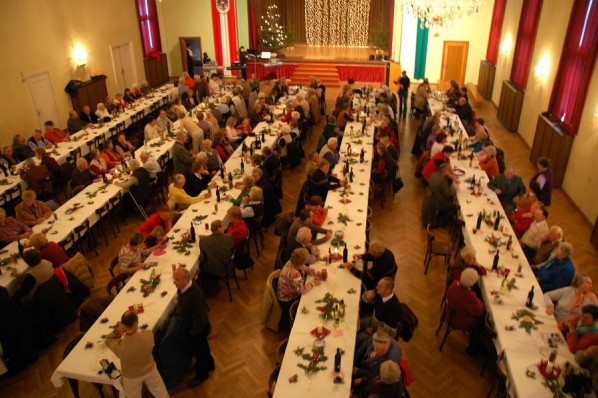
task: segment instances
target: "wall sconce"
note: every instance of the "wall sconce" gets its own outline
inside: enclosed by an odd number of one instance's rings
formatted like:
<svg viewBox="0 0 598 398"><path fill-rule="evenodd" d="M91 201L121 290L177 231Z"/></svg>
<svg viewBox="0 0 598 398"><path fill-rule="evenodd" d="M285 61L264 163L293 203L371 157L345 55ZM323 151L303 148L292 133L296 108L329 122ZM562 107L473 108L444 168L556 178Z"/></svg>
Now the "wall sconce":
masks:
<svg viewBox="0 0 598 398"><path fill-rule="evenodd" d="M550 63L547 55L543 55L541 59L539 60L534 69L534 76L536 80L541 81L545 79L548 73L550 65Z"/></svg>
<svg viewBox="0 0 598 398"><path fill-rule="evenodd" d="M86 66L88 54L87 51L80 45L78 45L73 48L72 53L72 57L75 62L76 67L78 68L82 68Z"/></svg>
<svg viewBox="0 0 598 398"><path fill-rule="evenodd" d="M598 124L598 111L593 114L593 118L594 124Z"/></svg>
<svg viewBox="0 0 598 398"><path fill-rule="evenodd" d="M506 37L501 43L499 47L499 50L501 54L506 55L510 52L512 46L512 42L510 36L508 37Z"/></svg>

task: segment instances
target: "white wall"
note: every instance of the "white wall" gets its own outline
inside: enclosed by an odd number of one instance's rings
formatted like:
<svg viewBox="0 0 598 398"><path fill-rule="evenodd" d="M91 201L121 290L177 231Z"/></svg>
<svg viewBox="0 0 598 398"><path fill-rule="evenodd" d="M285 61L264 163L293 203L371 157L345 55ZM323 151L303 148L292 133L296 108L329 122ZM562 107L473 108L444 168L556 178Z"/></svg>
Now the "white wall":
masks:
<svg viewBox="0 0 598 398"><path fill-rule="evenodd" d="M430 29L429 35L426 68L426 76L431 82L435 82L440 79L442 66L443 48L445 41L469 41L469 47L465 78L465 83L473 82L477 84L480 60L485 59L493 8L493 1L488 1L480 8L479 13L474 15L465 17L444 28L438 29Z"/></svg>
<svg viewBox="0 0 598 398"><path fill-rule="evenodd" d="M72 106L69 95L63 91L70 79L88 80L92 70L99 70L108 76L107 83L108 92L113 94L116 90L110 47L130 40L133 44L138 81L144 79L143 57L140 34L134 1L106 0L100 3L74 0L51 1L21 0L18 1L3 1L0 16L0 53L3 59L1 68L3 99L0 116L0 144L11 143L13 134L20 133L30 135L34 129L38 128L36 115L27 85L21 80L24 76L45 71L49 72L60 120L54 121L60 127L65 127L68 113ZM85 69L76 69L71 54L72 49L78 43L88 51L88 58Z"/></svg>
<svg viewBox="0 0 598 398"><path fill-rule="evenodd" d="M406 70L409 77L413 78L415 65L416 39L417 19L410 14L401 12L400 15L402 15L402 24L399 26L402 33L401 38L400 52L399 61L403 70ZM395 21L395 29L399 30L396 23Z"/></svg>

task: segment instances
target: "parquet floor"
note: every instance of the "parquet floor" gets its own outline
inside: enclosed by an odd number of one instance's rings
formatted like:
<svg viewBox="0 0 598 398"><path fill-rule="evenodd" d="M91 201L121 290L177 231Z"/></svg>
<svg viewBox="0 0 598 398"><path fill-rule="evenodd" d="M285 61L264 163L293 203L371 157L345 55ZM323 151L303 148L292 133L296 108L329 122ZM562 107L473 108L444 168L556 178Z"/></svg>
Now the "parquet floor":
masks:
<svg viewBox="0 0 598 398"><path fill-rule="evenodd" d="M416 160L410 153L416 125L412 119L401 121L401 143L402 151L400 163L405 186L392 202L388 200L383 210L378 203L374 205L372 238L382 240L395 254L399 267L396 291L401 299L410 305L420 319L420 325L412 341L402 347L411 364L416 380L409 392L413 398L452 397L484 397L493 380L494 368L489 368L484 377L478 376L485 359L472 359L463 352L467 343L465 337L455 333L450 336L442 353L438 352L439 338L434 336L440 313L440 302L444 284L444 270L441 262L433 261L427 276L423 275L422 261L425 248L425 233L420 221L421 203L424 192L420 182L413 177ZM276 333L262 327L258 321L265 279L272 269L278 242L271 229L267 233L265 249L256 260L255 271L249 271L249 281L241 280L241 291L233 290L233 302L229 304L225 290L209 300L210 316L213 327L210 343L216 362L216 369L207 382L195 389L188 389L185 382L192 377L191 371L179 387L170 391L173 397L266 397L268 376L275 366L274 350L288 331ZM56 390L50 381L50 376L60 362L63 349L70 339L78 334L78 324L74 323L57 336L58 342L40 354L39 360L14 377L0 377L0 398L31 397L73 397L68 385ZM556 190L548 222L563 226L566 239L575 245L574 260L578 270L589 274L598 281L598 272L593 265L597 263L598 253L588 242L592 227L563 193ZM485 118L492 137L506 153L507 163L515 166L518 173L527 181L534 171L529 159L529 149L518 135L505 131L496 119L494 106L484 103L475 110L479 116ZM116 255L121 245L141 222L142 218L132 215L119 237L106 247L99 241L99 256L90 255L97 279L94 294L105 294L104 286L109 280L108 263ZM294 209L297 195L304 178L304 165L292 171L285 170L283 207L287 212ZM100 396L90 384L82 382L80 386L81 397L87 398ZM321 128L321 124L309 141L306 151L314 147ZM338 90L328 89L329 110ZM105 396L111 396L109 389L105 388Z"/></svg>

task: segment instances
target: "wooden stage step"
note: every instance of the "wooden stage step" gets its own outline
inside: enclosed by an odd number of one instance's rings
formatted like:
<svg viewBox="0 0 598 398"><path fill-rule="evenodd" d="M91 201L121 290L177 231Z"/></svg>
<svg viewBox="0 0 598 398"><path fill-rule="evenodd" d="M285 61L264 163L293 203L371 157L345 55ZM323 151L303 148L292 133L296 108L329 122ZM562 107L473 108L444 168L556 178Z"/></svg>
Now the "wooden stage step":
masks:
<svg viewBox="0 0 598 398"><path fill-rule="evenodd" d="M307 86L310 82L310 77L313 76L321 79L324 85L329 86L339 86L339 78L335 63L303 62L297 65L297 67L291 77L291 81L295 84L300 83Z"/></svg>

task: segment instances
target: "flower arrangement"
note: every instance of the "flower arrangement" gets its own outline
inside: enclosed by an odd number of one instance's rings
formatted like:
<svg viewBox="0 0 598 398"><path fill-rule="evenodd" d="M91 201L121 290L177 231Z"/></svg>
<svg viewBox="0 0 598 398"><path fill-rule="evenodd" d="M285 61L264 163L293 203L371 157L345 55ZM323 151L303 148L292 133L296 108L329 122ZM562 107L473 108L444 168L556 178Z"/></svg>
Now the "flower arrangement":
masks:
<svg viewBox="0 0 598 398"><path fill-rule="evenodd" d="M492 233L491 235L484 238L484 241L490 244L492 247L497 248L504 245L504 242L501 241L499 237L497 237Z"/></svg>
<svg viewBox="0 0 598 398"><path fill-rule="evenodd" d="M519 328L524 328L529 335L532 329L537 330L537 325L544 323L536 319L536 315L532 312L526 309L519 309L512 315L512 319L513 319L519 322Z"/></svg>
<svg viewBox="0 0 598 398"><path fill-rule="evenodd" d="M141 286L141 290L144 298L145 297L146 297L154 291L159 284L160 282L160 274L156 274L154 269L152 271L149 280L141 279L140 278Z"/></svg>

